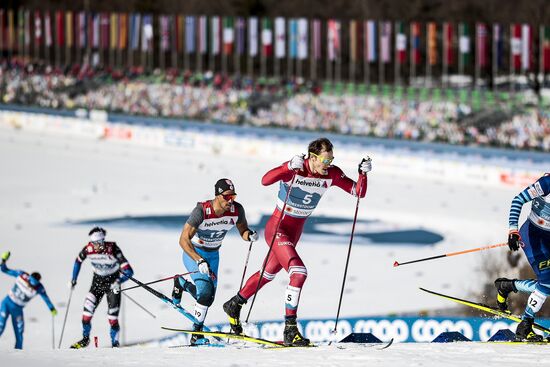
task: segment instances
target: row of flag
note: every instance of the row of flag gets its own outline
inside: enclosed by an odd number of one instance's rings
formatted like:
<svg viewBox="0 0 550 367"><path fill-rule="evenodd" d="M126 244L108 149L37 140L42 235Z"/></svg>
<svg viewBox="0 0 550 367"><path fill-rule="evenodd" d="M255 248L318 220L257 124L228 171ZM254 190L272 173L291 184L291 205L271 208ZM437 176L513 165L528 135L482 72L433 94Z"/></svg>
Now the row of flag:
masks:
<svg viewBox="0 0 550 367"><path fill-rule="evenodd" d="M436 23L373 21L342 21L334 19L325 20L300 18L274 18L173 15L158 15L131 13L97 13L65 11L52 11L0 9L0 47L4 50L18 50L22 47L31 47L88 48L103 50L131 50L151 52L155 49L166 52L193 53L216 55L247 55L251 57L266 57L321 60L324 54L329 61L338 61L347 56L351 62L388 63L418 65L423 64L465 67L474 61L477 68L488 68L492 62L498 68L503 68L506 47L508 51L510 69L528 71L536 68L535 49L538 50L540 70L550 71L550 26L534 27L528 24L513 24L508 27L498 24Z"/></svg>

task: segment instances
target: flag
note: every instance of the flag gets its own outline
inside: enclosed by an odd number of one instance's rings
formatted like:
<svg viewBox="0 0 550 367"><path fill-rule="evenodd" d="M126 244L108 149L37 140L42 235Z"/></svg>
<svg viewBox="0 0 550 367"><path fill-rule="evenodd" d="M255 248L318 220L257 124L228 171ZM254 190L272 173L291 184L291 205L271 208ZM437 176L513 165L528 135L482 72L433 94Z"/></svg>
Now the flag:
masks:
<svg viewBox="0 0 550 367"><path fill-rule="evenodd" d="M93 14L92 19L91 25L92 33L91 35L92 45L93 48L99 48L100 44L100 14L95 13L97 14Z"/></svg>
<svg viewBox="0 0 550 367"><path fill-rule="evenodd" d="M84 11L80 11L76 19L77 24L76 25L76 32L75 42L79 48L85 48L87 44L86 34L87 26L87 19L86 14Z"/></svg>
<svg viewBox="0 0 550 367"><path fill-rule="evenodd" d="M137 50L139 47L140 40L141 20L141 15L137 13L132 13L130 20L130 48L133 50Z"/></svg>
<svg viewBox="0 0 550 367"><path fill-rule="evenodd" d="M493 27L493 39L494 47L493 49L495 53L493 56L495 58L496 64L497 69L501 68L503 64L503 43L502 30L499 24L494 24Z"/></svg>
<svg viewBox="0 0 550 367"><path fill-rule="evenodd" d="M207 52L207 21L207 17L205 16L200 16L199 19L198 35L199 37L198 46L199 50L198 50L200 54L206 54Z"/></svg>
<svg viewBox="0 0 550 367"><path fill-rule="evenodd" d="M153 51L153 38L154 34L153 25L153 20L151 15L143 15L142 19L143 21L142 27L141 44L141 50L144 52Z"/></svg>
<svg viewBox="0 0 550 367"><path fill-rule="evenodd" d="M186 53L192 53L196 52L196 47L195 43L196 37L196 30L195 17L193 16L186 16L185 19L185 42L186 48L185 46Z"/></svg>
<svg viewBox="0 0 550 367"><path fill-rule="evenodd" d="M126 49L128 41L128 13L120 13L119 15L119 19L118 48L121 50Z"/></svg>
<svg viewBox="0 0 550 367"><path fill-rule="evenodd" d="M159 15L160 31L160 43L161 51L167 51L170 47L170 34L169 27L168 16L162 15L160 17Z"/></svg>
<svg viewBox="0 0 550 367"><path fill-rule="evenodd" d="M31 43L30 16L30 12L29 10L25 10L24 17L24 41L25 47L29 47Z"/></svg>
<svg viewBox="0 0 550 367"><path fill-rule="evenodd" d="M522 46L521 51L521 62L522 70L526 71L531 69L532 61L531 57L532 45L532 31L531 26L527 24L523 24L521 31L522 31L521 35L522 37L521 42Z"/></svg>
<svg viewBox="0 0 550 367"><path fill-rule="evenodd" d="M254 57L258 55L258 18L256 17L250 17L248 20L248 44L249 56Z"/></svg>
<svg viewBox="0 0 550 367"><path fill-rule="evenodd" d="M304 60L302 59L307 59L308 55L308 21L304 18L300 18L298 21L298 58Z"/></svg>
<svg viewBox="0 0 550 367"><path fill-rule="evenodd" d="M381 23L380 46L380 55L382 63L389 63L391 60L391 22L383 22Z"/></svg>
<svg viewBox="0 0 550 367"><path fill-rule="evenodd" d="M214 56L219 54L221 49L221 43L220 45L221 40L220 35L221 26L220 19L218 16L213 16L211 19L211 34L212 38L211 43L211 52Z"/></svg>
<svg viewBox="0 0 550 367"><path fill-rule="evenodd" d="M471 53L470 38L470 34L469 25L466 23L461 23L459 27L460 28L459 45L459 51L461 59L462 65L467 66L470 62Z"/></svg>
<svg viewBox="0 0 550 367"><path fill-rule="evenodd" d="M272 24L271 19L267 18L262 18L262 32L261 36L262 42L262 50L263 56L272 56L273 52L273 39Z"/></svg>
<svg viewBox="0 0 550 367"><path fill-rule="evenodd" d="M18 37L18 42L17 46L20 50L21 53L21 48L23 47L24 41L24 10L20 8L18 11L17 33Z"/></svg>
<svg viewBox="0 0 550 367"><path fill-rule="evenodd" d="M411 25L411 63L417 65L421 63L420 41L421 33L421 28L420 23L414 21Z"/></svg>
<svg viewBox="0 0 550 367"><path fill-rule="evenodd" d="M375 21L366 21L366 27L364 27L366 34L364 38L366 43L364 48L366 52L365 53L366 60L369 62L376 62L377 58L377 29Z"/></svg>
<svg viewBox="0 0 550 367"><path fill-rule="evenodd" d="M443 25L443 56L447 65L450 66L454 65L453 41L453 24L446 22Z"/></svg>
<svg viewBox="0 0 550 367"><path fill-rule="evenodd" d="M431 22L427 24L427 34L428 40L427 38L428 54L428 61L431 66L436 65L438 61L437 44L437 26L435 22Z"/></svg>
<svg viewBox="0 0 550 367"><path fill-rule="evenodd" d="M239 56L240 55L244 54L245 48L245 22L243 18L237 16L236 21L236 35L235 39L236 47L236 52Z"/></svg>
<svg viewBox="0 0 550 367"><path fill-rule="evenodd" d="M284 58L286 54L285 30L285 19L281 17L277 17L275 20L275 56L278 58Z"/></svg>
<svg viewBox="0 0 550 367"><path fill-rule="evenodd" d="M486 67L488 64L488 59L487 52L488 54L487 41L487 29L486 25L482 23L478 23L476 26L476 52L477 56L476 57L478 66L482 68Z"/></svg>
<svg viewBox="0 0 550 367"><path fill-rule="evenodd" d="M109 47L110 37L109 39L110 24L110 20L109 13L101 13L100 16L100 46L102 49L106 49Z"/></svg>
<svg viewBox="0 0 550 367"><path fill-rule="evenodd" d="M61 46L60 47L64 45L64 31L63 16L63 12L61 11L57 11L55 12L56 24L56 42L57 46Z"/></svg>
<svg viewBox="0 0 550 367"><path fill-rule="evenodd" d="M518 70L521 66L521 61L522 43L521 34L522 30L520 24L512 24L511 28L511 32L510 41L511 42L510 47L512 62L512 70Z"/></svg>
<svg viewBox="0 0 550 367"><path fill-rule="evenodd" d="M12 9L7 10L8 22L7 43L7 49L14 50L15 48L15 31L14 26L15 28L14 19L14 13Z"/></svg>
<svg viewBox="0 0 550 367"><path fill-rule="evenodd" d="M6 39L5 36L5 32L4 9L1 9L0 7L0 50L4 50L6 48L5 43Z"/></svg>
<svg viewBox="0 0 550 367"><path fill-rule="evenodd" d="M34 42L35 48L37 48L41 45L43 41L42 40L43 35L42 34L42 21L40 13L40 11L36 10L34 12ZM3 33L3 30L0 26L0 29Z"/></svg>
<svg viewBox="0 0 550 367"><path fill-rule="evenodd" d="M298 48L298 24L296 19L290 19L289 22L289 54L291 58L297 58Z"/></svg>
<svg viewBox="0 0 550 367"><path fill-rule="evenodd" d="M109 45L110 49L116 49L118 45L118 37L119 25L118 20L119 18L118 13L111 13L110 18L110 40Z"/></svg>
<svg viewBox="0 0 550 367"><path fill-rule="evenodd" d="M232 17L224 17L223 20L223 51L225 55L229 55L232 54L234 42L234 38L233 19Z"/></svg>
<svg viewBox="0 0 550 367"><path fill-rule="evenodd" d="M332 61L336 60L340 54L341 41L340 36L340 22L336 20L332 19L328 20L327 29L327 34L328 44L327 48L328 54L328 60Z"/></svg>
<svg viewBox="0 0 550 367"><path fill-rule="evenodd" d="M175 35L174 35L176 47L177 52L179 53L183 52L184 46L184 22L185 24L184 16L180 14L179 14L175 16Z"/></svg>
<svg viewBox="0 0 550 367"><path fill-rule="evenodd" d="M542 26L543 28L542 36L543 40L543 44L542 46L543 50L541 52L543 59L542 66L543 64L543 70L546 72L550 72L550 26Z"/></svg>
<svg viewBox="0 0 550 367"><path fill-rule="evenodd" d="M53 43L52 38L52 37L51 16L49 12L47 10L44 15L44 30L45 46L47 47L51 47Z"/></svg>
<svg viewBox="0 0 550 367"><path fill-rule="evenodd" d="M395 61L403 65L406 61L407 40L406 36L403 22L396 22L396 26L395 45L397 60Z"/></svg>
<svg viewBox="0 0 550 367"><path fill-rule="evenodd" d="M350 46L350 59L352 62L356 62L357 60L357 21L351 19L349 28Z"/></svg>
<svg viewBox="0 0 550 367"><path fill-rule="evenodd" d="M73 14L71 11L67 11L65 15L66 32L65 36L66 42L66 47L69 48L73 46L74 31L73 30Z"/></svg>
<svg viewBox="0 0 550 367"><path fill-rule="evenodd" d="M313 43L313 56L315 60L320 60L321 58L321 21L317 19L315 19L311 22L313 22L313 35L312 39Z"/></svg>

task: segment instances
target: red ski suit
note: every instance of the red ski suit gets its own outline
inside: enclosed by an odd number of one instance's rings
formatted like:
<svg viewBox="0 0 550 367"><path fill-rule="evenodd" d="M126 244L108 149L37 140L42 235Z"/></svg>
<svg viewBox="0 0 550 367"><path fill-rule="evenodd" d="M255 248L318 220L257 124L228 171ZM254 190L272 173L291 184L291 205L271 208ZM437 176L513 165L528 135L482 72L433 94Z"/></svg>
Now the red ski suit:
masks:
<svg viewBox="0 0 550 367"><path fill-rule="evenodd" d="M365 197L367 187L367 175L360 174L357 184L345 175L338 166L330 166L327 170L327 175L322 175L311 172L309 166L309 160L305 159L303 170L297 172L287 202L284 216L281 212L294 174L288 167L288 161L267 172L262 179L262 185L267 186L280 181L277 205L265 228L265 239L268 245L274 243L268 259L264 260L265 268L260 284L260 288L275 278L276 274L283 268L289 273L290 280L286 290L285 303L286 316L296 316L301 289L307 277L307 270L302 260L296 250L296 246L301 236L305 222L319 203L322 196L330 186L336 186L355 196ZM248 299L255 293L260 275L259 270L249 278L239 293L243 298ZM279 220L280 224L277 233L275 233Z"/></svg>

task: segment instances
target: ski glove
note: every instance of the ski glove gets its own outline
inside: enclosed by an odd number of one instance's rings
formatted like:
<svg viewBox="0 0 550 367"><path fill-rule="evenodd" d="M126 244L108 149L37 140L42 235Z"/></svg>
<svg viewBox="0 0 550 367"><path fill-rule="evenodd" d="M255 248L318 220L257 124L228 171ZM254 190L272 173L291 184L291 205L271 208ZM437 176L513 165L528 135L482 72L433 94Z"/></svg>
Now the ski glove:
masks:
<svg viewBox="0 0 550 367"><path fill-rule="evenodd" d="M371 158L367 156L367 157L362 159L362 160L358 166L358 170L359 174L363 174L365 175L372 170L372 162Z"/></svg>
<svg viewBox="0 0 550 367"><path fill-rule="evenodd" d="M10 252L8 250L7 252L3 252L1 255L1 259L2 261L6 261L8 260L10 256Z"/></svg>
<svg viewBox="0 0 550 367"><path fill-rule="evenodd" d="M258 241L259 237L258 233L256 231L252 230L249 229L248 239L250 242L254 242Z"/></svg>
<svg viewBox="0 0 550 367"><path fill-rule="evenodd" d="M208 275L210 274L210 269L208 264L207 261L201 258L198 260L197 261L197 265L200 273Z"/></svg>
<svg viewBox="0 0 550 367"><path fill-rule="evenodd" d="M303 155L296 155L289 161L288 166L289 170L303 170L304 163L304 159Z"/></svg>
<svg viewBox="0 0 550 367"><path fill-rule="evenodd" d="M110 290L115 294L119 294L121 289L121 286L119 281L117 280L110 285Z"/></svg>
<svg viewBox="0 0 550 367"><path fill-rule="evenodd" d="M521 237L518 231L516 230L512 230L509 232L508 241L508 245L511 251L518 251L520 246L521 241Z"/></svg>
<svg viewBox="0 0 550 367"><path fill-rule="evenodd" d="M54 315L54 317L57 316L58 312L55 308L54 308L50 310L53 317Z"/></svg>

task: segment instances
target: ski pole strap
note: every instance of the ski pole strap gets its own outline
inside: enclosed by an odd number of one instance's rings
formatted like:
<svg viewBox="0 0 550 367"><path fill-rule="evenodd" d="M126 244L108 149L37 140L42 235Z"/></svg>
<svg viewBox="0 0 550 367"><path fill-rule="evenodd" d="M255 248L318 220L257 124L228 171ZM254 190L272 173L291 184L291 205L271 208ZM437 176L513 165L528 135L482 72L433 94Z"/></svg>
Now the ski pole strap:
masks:
<svg viewBox="0 0 550 367"><path fill-rule="evenodd" d="M507 243L501 243L492 245L487 246L455 252L434 256L400 263L397 261L394 262L393 266L396 267L403 265L415 263L425 261L432 260L440 258L460 255L475 252L506 246L507 246Z"/></svg>

